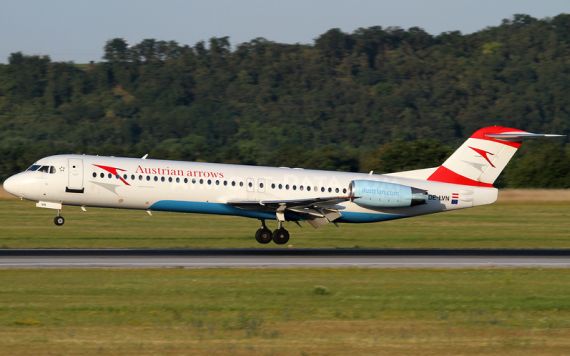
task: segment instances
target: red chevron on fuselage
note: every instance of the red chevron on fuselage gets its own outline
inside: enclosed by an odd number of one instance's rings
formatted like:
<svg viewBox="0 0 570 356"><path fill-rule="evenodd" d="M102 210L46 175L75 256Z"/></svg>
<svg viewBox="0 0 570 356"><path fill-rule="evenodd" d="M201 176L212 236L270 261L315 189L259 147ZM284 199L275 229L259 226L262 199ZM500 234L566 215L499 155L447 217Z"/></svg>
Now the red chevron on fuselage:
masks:
<svg viewBox="0 0 570 356"><path fill-rule="evenodd" d="M121 168L107 166L94 164L94 166L98 167L115 176L120 180L126 185L129 186L130 184L117 172L120 171L127 171L124 169L119 169Z"/></svg>

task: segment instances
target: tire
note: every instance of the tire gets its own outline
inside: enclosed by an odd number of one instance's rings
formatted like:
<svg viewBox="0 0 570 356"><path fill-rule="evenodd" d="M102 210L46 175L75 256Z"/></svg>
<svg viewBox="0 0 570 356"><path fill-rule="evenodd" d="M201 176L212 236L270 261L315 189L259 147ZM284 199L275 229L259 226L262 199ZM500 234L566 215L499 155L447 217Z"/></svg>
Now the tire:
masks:
<svg viewBox="0 0 570 356"><path fill-rule="evenodd" d="M266 244L272 241L272 235L270 230L262 228L261 228L256 231L255 236L256 241L261 244Z"/></svg>
<svg viewBox="0 0 570 356"><path fill-rule="evenodd" d="M281 245L286 244L289 240L289 234L287 230L283 228L281 228L275 230L272 235L272 239L276 244Z"/></svg>
<svg viewBox="0 0 570 356"><path fill-rule="evenodd" d="M60 226L64 225L65 221L65 219L61 216L56 216L54 219L54 223L56 226Z"/></svg>

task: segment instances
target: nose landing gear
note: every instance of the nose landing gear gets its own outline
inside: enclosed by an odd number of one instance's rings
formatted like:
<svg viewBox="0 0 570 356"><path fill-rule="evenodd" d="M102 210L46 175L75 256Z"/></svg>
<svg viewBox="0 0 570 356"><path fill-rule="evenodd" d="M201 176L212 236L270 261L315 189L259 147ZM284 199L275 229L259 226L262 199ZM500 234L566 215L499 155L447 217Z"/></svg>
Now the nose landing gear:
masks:
<svg viewBox="0 0 570 356"><path fill-rule="evenodd" d="M282 227L282 222L278 222L278 228L272 232L269 230L265 224L265 220L261 220L262 227L257 230L255 234L255 238L259 243L263 244L267 244L272 241L277 244L280 245L286 244L289 240L289 233L286 229Z"/></svg>
<svg viewBox="0 0 570 356"><path fill-rule="evenodd" d="M61 216L59 215L54 218L54 223L56 226L60 226L64 225L65 221L65 219Z"/></svg>
<svg viewBox="0 0 570 356"><path fill-rule="evenodd" d="M61 211L59 210L57 210L57 215L54 219L54 223L56 226L60 226L64 225L65 221L65 219L60 215Z"/></svg>

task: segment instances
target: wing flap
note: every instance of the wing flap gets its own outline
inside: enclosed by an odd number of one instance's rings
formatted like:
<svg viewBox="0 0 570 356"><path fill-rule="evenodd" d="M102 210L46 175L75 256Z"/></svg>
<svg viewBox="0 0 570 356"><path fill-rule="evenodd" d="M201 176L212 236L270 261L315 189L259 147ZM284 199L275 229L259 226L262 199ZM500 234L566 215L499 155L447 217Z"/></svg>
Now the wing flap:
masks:
<svg viewBox="0 0 570 356"><path fill-rule="evenodd" d="M251 201L228 201L227 204L239 208L256 208L265 207L271 209L281 206L285 206L287 208L297 207L298 208L318 206L324 207L337 205L336 204L350 200L350 197L346 196L337 196L335 197L322 197L309 199L289 200Z"/></svg>
<svg viewBox="0 0 570 356"><path fill-rule="evenodd" d="M345 196L335 196L331 197L321 197L309 199L289 200L253 201L230 201L226 203L239 209L252 210L275 211L276 217L279 221L284 221L284 215L286 211L291 212L306 220L315 228L338 219L341 215L336 205L343 202L349 201L351 197Z"/></svg>

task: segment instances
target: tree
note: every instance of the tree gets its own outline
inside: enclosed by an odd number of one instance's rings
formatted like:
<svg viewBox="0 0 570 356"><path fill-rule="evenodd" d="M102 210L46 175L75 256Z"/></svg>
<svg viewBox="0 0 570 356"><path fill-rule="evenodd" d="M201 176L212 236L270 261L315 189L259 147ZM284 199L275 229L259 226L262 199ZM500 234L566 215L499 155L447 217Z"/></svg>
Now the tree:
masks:
<svg viewBox="0 0 570 356"><path fill-rule="evenodd" d="M122 38L115 38L106 42L104 49L104 54L103 59L110 62L125 62L130 59L129 48L128 43Z"/></svg>

